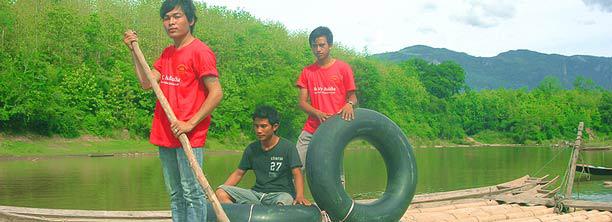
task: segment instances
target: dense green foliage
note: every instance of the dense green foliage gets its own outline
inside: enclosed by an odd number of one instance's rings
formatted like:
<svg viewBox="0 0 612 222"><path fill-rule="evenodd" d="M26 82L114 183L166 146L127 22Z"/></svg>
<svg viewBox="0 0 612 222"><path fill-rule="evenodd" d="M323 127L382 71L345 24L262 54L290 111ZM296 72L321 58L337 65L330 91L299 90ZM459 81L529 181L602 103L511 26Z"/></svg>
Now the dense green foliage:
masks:
<svg viewBox="0 0 612 222"><path fill-rule="evenodd" d="M467 73L466 79L467 85L474 89L519 88L527 86L530 90L536 87L548 74L557 77L564 88L571 89L575 80L585 77L594 81L598 86L609 90L612 89L612 79L609 78L612 73L612 58L579 55L571 56L566 56L554 54L544 54L527 50L514 50L502 53L493 57L476 57L463 53L450 50L417 45L405 48L400 51L377 54L371 57L399 62L414 58L421 58L431 62L453 61L461 65Z"/></svg>
<svg viewBox="0 0 612 222"><path fill-rule="evenodd" d="M438 65L433 64L421 59L409 59L404 66L411 66L417 68L419 79L425 86L430 94L443 99L449 98L463 90L465 87L465 73L461 66L454 62L450 61L445 61Z"/></svg>
<svg viewBox="0 0 612 222"><path fill-rule="evenodd" d="M112 0L64 0L46 1L24 0L0 0L0 131L9 134L31 133L75 137L85 134L104 136L116 136L129 132L131 136L147 137L155 101L154 94L141 90L134 73L129 51L122 43L122 34L128 27L138 31L142 50L151 64L158 56L162 49L172 43L165 34L159 16L159 1L143 0L126 1ZM335 45L333 55L348 62L354 69L360 106L380 111L396 122L412 139L427 140L443 139L461 143L466 135L494 142L503 141L524 143L573 139L578 121L583 121L600 135L606 136L610 134L612 97L609 91L594 87L591 80L581 79L575 83L576 89L564 90L552 76L534 90L489 90L474 92L465 87L465 71L455 63L430 64L419 59L396 64L376 60ZM307 116L297 106L297 91L294 84L302 68L314 60L307 43L307 33L288 31L282 24L259 21L246 12L230 10L199 4L198 20L194 34L208 44L216 54L225 96L221 104L213 114L212 136L227 141L243 140L250 135L251 123L250 114L256 105L265 103L277 107L282 115L281 135L296 139Z"/></svg>

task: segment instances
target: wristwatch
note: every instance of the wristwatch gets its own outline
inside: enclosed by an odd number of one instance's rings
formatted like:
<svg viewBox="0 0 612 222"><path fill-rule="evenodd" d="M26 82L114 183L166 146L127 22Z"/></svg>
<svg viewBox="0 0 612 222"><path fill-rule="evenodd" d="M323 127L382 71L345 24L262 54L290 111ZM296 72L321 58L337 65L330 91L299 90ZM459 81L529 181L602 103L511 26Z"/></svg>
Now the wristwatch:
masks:
<svg viewBox="0 0 612 222"><path fill-rule="evenodd" d="M354 106L354 103L353 102L349 100L350 101L346 102L352 106Z"/></svg>

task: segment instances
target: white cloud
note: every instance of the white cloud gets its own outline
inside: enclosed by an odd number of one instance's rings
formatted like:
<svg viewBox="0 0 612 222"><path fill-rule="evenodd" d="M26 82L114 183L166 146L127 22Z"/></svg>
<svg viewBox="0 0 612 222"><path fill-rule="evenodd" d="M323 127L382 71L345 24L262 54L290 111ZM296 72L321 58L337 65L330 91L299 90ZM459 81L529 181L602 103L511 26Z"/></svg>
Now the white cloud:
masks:
<svg viewBox="0 0 612 222"><path fill-rule="evenodd" d="M423 4L422 9L424 12L432 12L437 10L438 8L438 6L434 3L430 2L426 2L428 3Z"/></svg>
<svg viewBox="0 0 612 222"><path fill-rule="evenodd" d="M420 27L416 30L420 33L425 34L436 34L437 32L434 28L430 27Z"/></svg>
<svg viewBox="0 0 612 222"><path fill-rule="evenodd" d="M590 20L579 20L577 21L579 24L587 26L594 25L596 24L596 21L592 20L588 19Z"/></svg>
<svg viewBox="0 0 612 222"><path fill-rule="evenodd" d="M458 21L471 26L483 28L488 28L497 26L505 20L513 18L516 10L514 5L511 4L514 2L502 1L492 1L476 0L472 0L467 2L468 9L455 16L451 17L458 20Z"/></svg>
<svg viewBox="0 0 612 222"><path fill-rule="evenodd" d="M592 8L592 9L596 9L600 10L604 12L612 13L612 1L610 0L582 0L584 3L586 5Z"/></svg>

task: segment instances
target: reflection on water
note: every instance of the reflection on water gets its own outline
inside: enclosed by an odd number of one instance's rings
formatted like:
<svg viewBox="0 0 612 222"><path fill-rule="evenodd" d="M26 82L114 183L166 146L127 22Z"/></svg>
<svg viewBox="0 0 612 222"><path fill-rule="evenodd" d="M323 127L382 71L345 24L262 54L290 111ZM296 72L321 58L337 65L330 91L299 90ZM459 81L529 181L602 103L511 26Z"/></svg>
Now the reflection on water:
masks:
<svg viewBox="0 0 612 222"><path fill-rule="evenodd" d="M168 210L168 199L164 188L160 164L156 155L150 156L97 158L81 157L51 158L47 159L0 161L0 205L72 209L125 210ZM419 177L416 193L425 193L454 190L502 183L527 174L534 176L555 175L563 176L571 150L565 150L546 148L449 148L447 149L415 149ZM381 156L373 149L357 149L345 151L344 164L348 191L353 197L364 198L380 195L386 185L386 170ZM236 168L241 155L241 152L220 153L208 152L205 158L204 171L212 186L216 186L224 182L227 176ZM602 201L612 201L612 189L603 187L603 179L612 180L599 177L592 180L576 182L574 198ZM586 153L583 161L598 165L611 165L612 153ZM253 172L249 172L239 186L250 187L254 182Z"/></svg>
<svg viewBox="0 0 612 222"><path fill-rule="evenodd" d="M603 184L604 181L612 181L612 176L595 176L587 174L577 173L575 183L573 187L573 193L572 197L575 199L579 199L596 201L605 202L612 202L612 187L605 187ZM607 164L610 166L610 163Z"/></svg>

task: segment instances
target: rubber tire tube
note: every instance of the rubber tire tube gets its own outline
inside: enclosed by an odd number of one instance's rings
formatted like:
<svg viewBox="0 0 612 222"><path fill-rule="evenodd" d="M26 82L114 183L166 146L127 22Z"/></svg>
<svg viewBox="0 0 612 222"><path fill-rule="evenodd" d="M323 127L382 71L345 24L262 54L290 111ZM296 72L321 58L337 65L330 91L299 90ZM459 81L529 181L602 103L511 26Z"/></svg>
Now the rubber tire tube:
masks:
<svg viewBox="0 0 612 222"><path fill-rule="evenodd" d="M315 206L294 205L288 206L264 205L253 205L253 209L251 214L251 204L221 204L230 221L271 222L284 222L288 221L299 222L321 222L321 215L319 209ZM207 202L207 217L206 221L213 222L217 221L214 210L211 204Z"/></svg>
<svg viewBox="0 0 612 222"><path fill-rule="evenodd" d="M313 136L306 155L306 172L311 193L319 207L327 212L333 221L398 221L406 211L414 195L417 182L417 167L411 145L402 131L395 123L385 116L373 110L359 108L354 111L355 119L350 121L345 121L337 115L327 120L321 124ZM342 186L340 180L343 152L347 144L357 138L364 139L374 146L380 153L386 165L387 177L387 185L382 197L370 203L355 203Z"/></svg>

